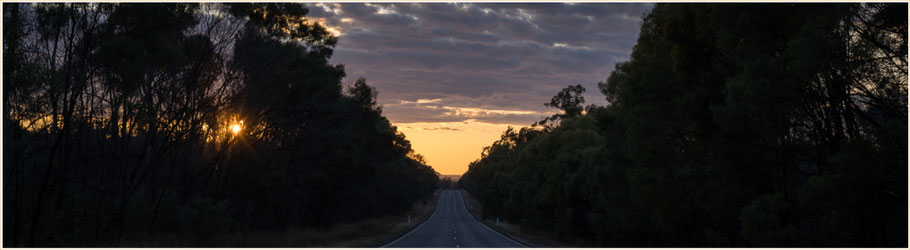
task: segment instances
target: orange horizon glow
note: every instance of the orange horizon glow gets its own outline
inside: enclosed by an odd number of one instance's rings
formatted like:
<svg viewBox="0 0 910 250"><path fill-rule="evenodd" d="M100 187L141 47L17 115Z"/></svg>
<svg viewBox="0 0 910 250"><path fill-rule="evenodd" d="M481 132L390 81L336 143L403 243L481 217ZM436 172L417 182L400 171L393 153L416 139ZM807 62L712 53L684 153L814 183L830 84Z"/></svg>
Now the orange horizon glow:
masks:
<svg viewBox="0 0 910 250"><path fill-rule="evenodd" d="M468 166L471 162L480 158L483 147L488 146L500 138L501 134L510 126L517 128L524 126L513 124L495 124L469 120L462 122L429 122L395 123L399 131L404 133L411 144L414 151L424 156L427 163L437 172L443 175L460 175L467 171Z"/></svg>

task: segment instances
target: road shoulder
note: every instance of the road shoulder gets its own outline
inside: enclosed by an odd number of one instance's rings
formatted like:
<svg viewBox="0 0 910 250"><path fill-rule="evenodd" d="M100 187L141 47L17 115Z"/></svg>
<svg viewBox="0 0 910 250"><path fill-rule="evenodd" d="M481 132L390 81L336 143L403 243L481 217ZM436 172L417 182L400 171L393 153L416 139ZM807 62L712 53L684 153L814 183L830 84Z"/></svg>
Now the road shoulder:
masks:
<svg viewBox="0 0 910 250"><path fill-rule="evenodd" d="M528 247L537 248L543 248L550 247L553 245L528 240L529 236L521 233L522 229L518 226L500 222L498 227L494 221L488 220L481 220L482 206L470 193L462 189L463 190L459 190L464 200L468 212L478 221L503 235Z"/></svg>
<svg viewBox="0 0 910 250"><path fill-rule="evenodd" d="M426 204L416 204L407 212L405 216L401 216L401 222L388 232L374 238L369 244L365 244L365 246L376 247L382 247L404 236L416 228L429 219L436 210L441 192L443 190L436 190L434 193L432 198L427 200ZM411 216L411 222L408 226L407 219L408 214Z"/></svg>

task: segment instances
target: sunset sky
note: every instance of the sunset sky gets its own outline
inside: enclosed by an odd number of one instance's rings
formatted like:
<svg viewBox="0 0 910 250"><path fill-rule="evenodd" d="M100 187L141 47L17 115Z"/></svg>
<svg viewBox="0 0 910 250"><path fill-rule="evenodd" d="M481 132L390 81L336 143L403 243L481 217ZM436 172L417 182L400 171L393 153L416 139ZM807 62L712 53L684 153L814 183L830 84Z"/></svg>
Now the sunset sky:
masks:
<svg viewBox="0 0 910 250"><path fill-rule="evenodd" d="M599 81L605 81L616 63L627 60L637 39L642 15L652 8L652 4L442 4L431 3L375 4L309 4L310 16L319 20L340 38L331 62L344 64L348 76L344 82L352 82L362 76L379 91L379 101L385 115L407 136L416 152L425 156L429 164L441 174L463 174L470 162L479 158L483 147L498 139L507 126L524 127L556 112L542 105L568 84L580 84L586 88L586 104L607 104L595 85Z"/></svg>

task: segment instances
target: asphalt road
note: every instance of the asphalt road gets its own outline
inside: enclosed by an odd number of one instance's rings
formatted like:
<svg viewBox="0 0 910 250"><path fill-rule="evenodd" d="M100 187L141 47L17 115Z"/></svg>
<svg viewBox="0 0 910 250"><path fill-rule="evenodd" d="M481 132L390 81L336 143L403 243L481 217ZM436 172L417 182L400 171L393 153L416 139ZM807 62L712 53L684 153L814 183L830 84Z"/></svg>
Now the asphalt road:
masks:
<svg viewBox="0 0 910 250"><path fill-rule="evenodd" d="M486 248L503 247L515 248L524 246L502 235L473 218L466 209L463 198L458 190L442 190L436 209L429 219L400 238L382 247L404 248L412 247L456 248L463 247L482 247Z"/></svg>

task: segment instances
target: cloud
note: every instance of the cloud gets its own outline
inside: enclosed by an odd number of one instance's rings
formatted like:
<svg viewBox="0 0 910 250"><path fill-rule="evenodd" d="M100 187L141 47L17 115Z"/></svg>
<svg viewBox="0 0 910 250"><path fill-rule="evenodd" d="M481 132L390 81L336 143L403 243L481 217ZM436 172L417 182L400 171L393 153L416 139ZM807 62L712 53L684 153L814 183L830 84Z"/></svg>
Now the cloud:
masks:
<svg viewBox="0 0 910 250"><path fill-rule="evenodd" d="M399 130L408 133L417 132L430 135L438 133L464 134L471 133L492 133L498 135L502 133L507 126L517 127L526 126L521 124L497 123L491 123L470 119L469 120L456 122L409 122L395 123ZM484 144L490 143L492 141L485 141Z"/></svg>
<svg viewBox="0 0 910 250"><path fill-rule="evenodd" d="M430 127L428 128L423 128L421 129L430 131L437 130L442 130L455 131L459 131L463 130L458 128L444 127Z"/></svg>
<svg viewBox="0 0 910 250"><path fill-rule="evenodd" d="M410 101L402 100L398 103L401 104L422 104L435 103L440 101L442 100L438 98L436 99L419 99L415 101Z"/></svg>
<svg viewBox="0 0 910 250"><path fill-rule="evenodd" d="M596 88L596 82L604 81L617 63L628 57L637 39L641 16L651 8L652 4L543 4L405 3L383 4L354 4L318 3L309 5L311 15L341 33L332 62L344 64L350 78L364 77L379 90L379 102L384 105L384 114L394 122L446 122L473 119L490 123L529 124L556 111L542 106L556 93L569 84L581 84L587 88L586 101L601 105L607 103Z"/></svg>
<svg viewBox="0 0 910 250"><path fill-rule="evenodd" d="M547 114L538 111L506 109L495 109L476 107L469 107L451 106L439 104L442 99L420 99L416 101L401 101L398 103L383 105L383 111L385 116L396 118L395 122L400 123L429 122L481 122L499 124L522 124L528 121L536 121Z"/></svg>

